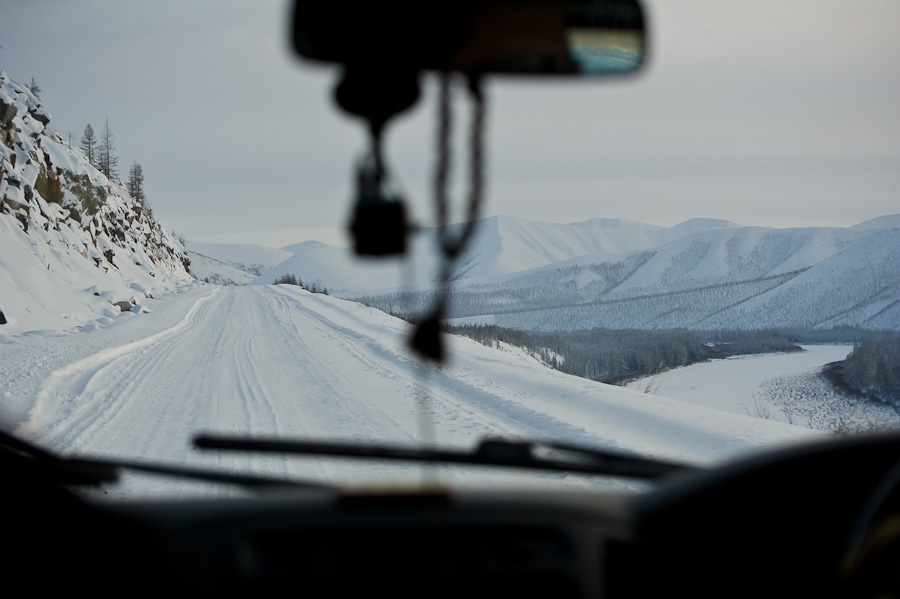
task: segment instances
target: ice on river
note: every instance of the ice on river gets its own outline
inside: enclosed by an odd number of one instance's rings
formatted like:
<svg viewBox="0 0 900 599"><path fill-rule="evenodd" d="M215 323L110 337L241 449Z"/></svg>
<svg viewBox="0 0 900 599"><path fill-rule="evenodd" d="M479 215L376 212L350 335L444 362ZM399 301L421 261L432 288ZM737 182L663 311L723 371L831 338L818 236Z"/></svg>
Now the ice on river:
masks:
<svg viewBox="0 0 900 599"><path fill-rule="evenodd" d="M843 360L852 349L852 345L806 345L803 352L731 357L683 367L631 382L628 387L635 390L668 397L701 406L799 425L813 429L848 433L900 427L900 417L892 407L847 396L837 391L818 374L826 363Z"/></svg>

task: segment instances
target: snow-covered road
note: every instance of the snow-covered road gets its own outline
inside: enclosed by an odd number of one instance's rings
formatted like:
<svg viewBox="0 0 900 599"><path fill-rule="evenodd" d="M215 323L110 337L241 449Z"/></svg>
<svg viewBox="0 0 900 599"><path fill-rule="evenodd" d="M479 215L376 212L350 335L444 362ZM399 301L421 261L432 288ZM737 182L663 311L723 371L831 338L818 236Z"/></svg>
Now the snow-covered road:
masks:
<svg viewBox="0 0 900 599"><path fill-rule="evenodd" d="M408 324L365 306L287 286L229 287L196 286L177 297L157 302L152 313L92 332L6 337L0 345L5 381L0 392L9 404L16 432L56 451L137 458L169 462L253 469L258 472L354 481L392 479L400 466L264 456L204 455L189 447L195 433L208 432L414 443L423 432L423 408L432 415L435 442L468 447L485 434L553 439L702 462L719 460L754 448L810 436L807 430L596 383L550 370L526 355L487 348L465 338L451 339L451 364L443 369L421 366L404 350Z"/></svg>

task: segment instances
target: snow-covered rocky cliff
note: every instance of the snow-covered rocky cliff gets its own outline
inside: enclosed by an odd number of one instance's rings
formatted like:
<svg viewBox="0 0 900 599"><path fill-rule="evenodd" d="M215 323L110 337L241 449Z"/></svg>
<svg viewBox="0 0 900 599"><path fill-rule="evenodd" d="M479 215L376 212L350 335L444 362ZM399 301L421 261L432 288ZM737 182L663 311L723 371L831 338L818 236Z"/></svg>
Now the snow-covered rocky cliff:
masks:
<svg viewBox="0 0 900 599"><path fill-rule="evenodd" d="M17 334L35 330L71 328L82 324L112 319L124 312L140 313L147 310L144 303L155 294L164 293L193 280L189 272L189 260L181 243L154 219L147 203L133 199L119 181L112 181L90 164L80 149L69 146L49 125L51 117L31 90L0 72L0 313L0 335Z"/></svg>

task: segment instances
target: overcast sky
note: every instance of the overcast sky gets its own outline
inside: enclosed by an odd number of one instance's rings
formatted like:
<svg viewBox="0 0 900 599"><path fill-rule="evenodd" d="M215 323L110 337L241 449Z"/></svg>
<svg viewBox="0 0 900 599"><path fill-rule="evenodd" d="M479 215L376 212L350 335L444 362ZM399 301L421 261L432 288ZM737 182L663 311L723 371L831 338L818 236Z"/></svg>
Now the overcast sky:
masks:
<svg viewBox="0 0 900 599"><path fill-rule="evenodd" d="M618 217L669 226L692 217L724 218L748 225L789 226L845 226L900 210L900 6L896 0L757 0L739 3L716 0L661 0L645 2L652 50L645 73L629 81L549 83L506 78L488 80L488 192L485 213L572 223L594 217ZM257 243L277 247L312 238L339 242L351 195L350 174L366 142L359 123L338 113L330 101L336 73L328 67L312 67L293 58L287 47L288 2L276 1L0 0L0 66L16 81L38 80L54 128L77 143L87 122L99 131L107 117L116 138L123 180L132 159L144 166L147 195L164 225L196 241ZM387 136L387 152L419 223L431 223L430 187L434 158L434 81L427 78L423 97L413 113L396 121ZM464 184L453 197L461 203ZM467 108L460 94L457 109Z"/></svg>

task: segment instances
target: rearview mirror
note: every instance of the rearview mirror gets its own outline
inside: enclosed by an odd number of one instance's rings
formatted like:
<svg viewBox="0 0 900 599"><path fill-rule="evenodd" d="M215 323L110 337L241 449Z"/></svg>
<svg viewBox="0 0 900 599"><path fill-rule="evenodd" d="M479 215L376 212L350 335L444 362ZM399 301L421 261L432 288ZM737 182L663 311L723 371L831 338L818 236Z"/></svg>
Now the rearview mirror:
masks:
<svg viewBox="0 0 900 599"><path fill-rule="evenodd" d="M296 0L292 43L299 55L312 60L398 72L445 71L480 73L598 76L619 75L635 72L642 66L645 56L644 14L636 0L527 1L465 0L449 3L428 2L416 3L363 0L336 2L332 0Z"/></svg>

